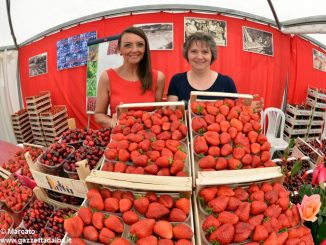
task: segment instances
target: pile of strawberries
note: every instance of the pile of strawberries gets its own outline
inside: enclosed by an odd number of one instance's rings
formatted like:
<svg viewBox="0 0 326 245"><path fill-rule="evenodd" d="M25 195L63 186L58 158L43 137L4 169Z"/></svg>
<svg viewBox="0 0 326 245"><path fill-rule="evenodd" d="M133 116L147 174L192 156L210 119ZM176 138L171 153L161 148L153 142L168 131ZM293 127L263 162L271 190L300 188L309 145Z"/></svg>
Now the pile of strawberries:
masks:
<svg viewBox="0 0 326 245"><path fill-rule="evenodd" d="M212 102L191 102L191 110L194 115L191 120L192 131L194 136L193 148L195 153L197 162L201 170L209 171L231 169L229 170L276 166L271 160L270 152L271 144L267 141L267 137L261 132L262 128L260 124L260 115L254 112L252 108L243 104L241 100L224 99Z"/></svg>
<svg viewBox="0 0 326 245"><path fill-rule="evenodd" d="M24 186L18 181L10 179L5 179L7 180L0 181L0 201L5 203L8 208L17 213L23 210L30 201L33 195L33 193L32 189L28 188L29 187Z"/></svg>
<svg viewBox="0 0 326 245"><path fill-rule="evenodd" d="M11 215L9 214L4 210L0 210L0 230L6 232L1 232L0 235L0 239L5 237L8 230L13 225L14 221Z"/></svg>
<svg viewBox="0 0 326 245"><path fill-rule="evenodd" d="M135 194L129 191L113 190L106 188L99 189L92 189L87 192L88 207L83 207L79 210L78 215L65 221L64 226L70 237L77 238L81 236L87 240L94 241L99 241L103 243L108 244L111 240L117 242L114 239L118 237L127 238L131 241L126 240L124 244L128 244L132 241L140 245L144 244L157 244L158 239L162 240L166 242L161 244L173 244L178 241L183 240L176 244L193 244L190 242L193 238L193 230L184 222L189 222L190 207L191 203L189 198L182 197L178 194L173 195L165 194L158 194L151 192ZM85 227L93 226L85 231ZM127 235L125 231L130 231ZM80 217L82 222L78 221ZM73 224L79 224L78 227Z"/></svg>
<svg viewBox="0 0 326 245"><path fill-rule="evenodd" d="M297 227L300 223L300 218L298 209L296 205L291 205L289 198L290 192L285 190L283 186L277 182L273 184L265 182L260 185L252 184L247 188L238 187L232 188L228 186L206 187L199 191L199 196L200 206L206 217L203 221L201 226L206 240L211 243L215 241L223 244L238 243L248 241L257 242L252 244L258 244L264 241L264 244L275 244L275 240L279 244L292 244L293 239L298 242L305 241L305 244L313 244L312 236L309 229L303 226L298 228L299 233L292 230L292 228Z"/></svg>
<svg viewBox="0 0 326 245"><path fill-rule="evenodd" d="M187 172L188 168L186 160L187 156L186 148L186 143L180 142L186 139L188 130L183 120L183 111L178 108L174 110L170 108L159 109L152 113L140 110L132 110L121 114L118 120L118 125L113 128L112 133L112 139L104 153L106 158L106 162L102 168L103 171L109 171L125 173L158 175L163 176L188 176Z"/></svg>
<svg viewBox="0 0 326 245"><path fill-rule="evenodd" d="M36 158L43 153L43 149L30 146L28 146L23 149L15 153L14 157L10 159L5 163L3 163L1 167L13 173L17 172L20 168L21 170L21 175L25 176L29 178L33 179L32 175L30 171L24 155L27 152L29 152L33 161L35 161Z"/></svg>

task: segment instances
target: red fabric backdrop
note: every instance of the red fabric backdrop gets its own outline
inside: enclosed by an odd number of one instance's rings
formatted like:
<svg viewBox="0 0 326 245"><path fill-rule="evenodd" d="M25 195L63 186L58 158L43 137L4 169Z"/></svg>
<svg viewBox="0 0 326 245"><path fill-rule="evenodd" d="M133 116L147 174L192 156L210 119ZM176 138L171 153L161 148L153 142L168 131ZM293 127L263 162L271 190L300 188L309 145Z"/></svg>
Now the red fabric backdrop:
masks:
<svg viewBox="0 0 326 245"><path fill-rule="evenodd" d="M265 98L265 107L280 107L287 75L290 77L289 86L289 101L301 102L305 97L306 89L308 84L325 88L326 73L312 69L312 49L313 45L297 37L293 38L280 32L274 28L268 26L245 20L217 15L194 14L190 13L185 14L155 13L111 18L79 25L68 30L64 30L23 47L19 48L20 75L23 97L34 95L43 90L51 91L53 105L67 105L69 116L76 119L77 127L87 126L86 103L86 66L57 71L57 62L56 47L57 41L79 34L96 30L98 38L119 34L125 28L134 24L149 23L174 23L174 50L168 51L151 51L153 68L160 70L166 75L165 94L171 77L176 73L186 71L189 67L182 55L182 45L184 41L184 17L192 17L222 20L227 21L227 47L219 47L218 58L212 67L216 70L233 78L236 84L239 93L258 94ZM274 56L267 56L243 51L242 40L242 26L252 27L273 33ZM29 57L48 52L48 73L40 76L29 77L28 64ZM96 127L95 123L91 119L91 127Z"/></svg>

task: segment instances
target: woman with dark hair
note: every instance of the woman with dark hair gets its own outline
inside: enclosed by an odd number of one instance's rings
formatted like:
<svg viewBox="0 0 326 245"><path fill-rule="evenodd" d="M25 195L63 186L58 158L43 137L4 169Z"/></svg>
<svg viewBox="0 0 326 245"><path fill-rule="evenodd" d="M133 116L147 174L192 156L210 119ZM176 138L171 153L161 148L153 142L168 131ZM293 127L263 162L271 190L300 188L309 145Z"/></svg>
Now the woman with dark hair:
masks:
<svg viewBox="0 0 326 245"><path fill-rule="evenodd" d="M121 56L123 56L123 63L120 67L103 71L100 77L98 86L96 107L95 112L95 121L103 127L111 127L116 122L116 107L122 103L135 103L161 101L163 94L165 79L164 75L162 72L152 69L150 56L149 43L144 31L136 27L129 27L123 31L118 40L118 50ZM110 116L106 114L110 105Z"/></svg>
<svg viewBox="0 0 326 245"><path fill-rule="evenodd" d="M237 93L237 90L234 81L228 76L222 74L211 69L211 64L217 59L217 51L216 44L213 38L209 33L197 32L190 35L186 40L183 46L183 55L191 67L189 71L177 74L173 76L170 82L168 90L168 101L189 101L191 91L223 92L228 93ZM260 111L263 105L263 101L253 101L252 107Z"/></svg>

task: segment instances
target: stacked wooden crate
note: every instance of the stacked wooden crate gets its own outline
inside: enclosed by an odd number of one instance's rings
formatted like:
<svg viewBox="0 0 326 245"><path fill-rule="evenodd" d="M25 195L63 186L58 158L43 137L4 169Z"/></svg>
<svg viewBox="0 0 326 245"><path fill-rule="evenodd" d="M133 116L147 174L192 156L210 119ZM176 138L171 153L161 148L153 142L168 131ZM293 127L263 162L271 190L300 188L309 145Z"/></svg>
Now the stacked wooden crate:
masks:
<svg viewBox="0 0 326 245"><path fill-rule="evenodd" d="M52 103L51 102L50 92L45 91L35 96L26 97L26 105L32 130L33 138L34 136L34 141L36 144L45 146L46 144L45 136L44 136L40 117L40 113L41 113L51 108Z"/></svg>
<svg viewBox="0 0 326 245"><path fill-rule="evenodd" d="M322 89L314 88L308 88L306 102L312 109L312 115L307 134L305 138L308 140L315 138L320 138L321 135L323 131L323 127L325 119L326 101L326 91Z"/></svg>
<svg viewBox="0 0 326 245"><path fill-rule="evenodd" d="M46 144L49 145L55 142L55 138L61 135L64 131L68 129L68 118L66 106L62 105L64 106L57 105L52 107L44 112L40 113L40 118L43 131L45 138Z"/></svg>
<svg viewBox="0 0 326 245"><path fill-rule="evenodd" d="M296 138L299 137L304 138L307 133L308 133L308 129L312 113L311 108L306 105L302 104L301 105L291 104L287 104L285 118L285 123L284 132L283 136L284 140L288 141L292 138Z"/></svg>
<svg viewBox="0 0 326 245"><path fill-rule="evenodd" d="M33 141L33 137L29 120L27 109L24 109L20 110L11 115L11 120L14 132L17 142L18 143L32 143Z"/></svg>

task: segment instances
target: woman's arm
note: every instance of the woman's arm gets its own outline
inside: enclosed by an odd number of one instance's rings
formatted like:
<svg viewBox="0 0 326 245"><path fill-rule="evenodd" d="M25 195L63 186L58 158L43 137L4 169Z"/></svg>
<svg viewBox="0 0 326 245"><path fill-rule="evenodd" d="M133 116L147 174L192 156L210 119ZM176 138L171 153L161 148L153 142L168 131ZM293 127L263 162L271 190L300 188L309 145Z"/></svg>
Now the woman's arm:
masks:
<svg viewBox="0 0 326 245"><path fill-rule="evenodd" d="M112 126L113 122L114 123L112 118L111 117L107 115L107 112L110 100L110 96L109 79L108 75L106 71L103 71L101 74L98 85L97 94L96 105L94 117L96 122L102 126L107 128Z"/></svg>
<svg viewBox="0 0 326 245"><path fill-rule="evenodd" d="M157 86L155 96L155 101L158 102L162 101L163 94L164 90L165 82L165 78L164 74L160 71L158 71Z"/></svg>

